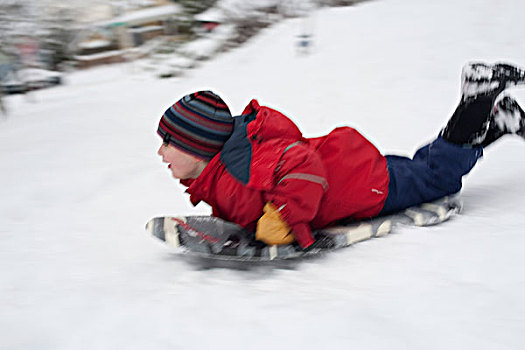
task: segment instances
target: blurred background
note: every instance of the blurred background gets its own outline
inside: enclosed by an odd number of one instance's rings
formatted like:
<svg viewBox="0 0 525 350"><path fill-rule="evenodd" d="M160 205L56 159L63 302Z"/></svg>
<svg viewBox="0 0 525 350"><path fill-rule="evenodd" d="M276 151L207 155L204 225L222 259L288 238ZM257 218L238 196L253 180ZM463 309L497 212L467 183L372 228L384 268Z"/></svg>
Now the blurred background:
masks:
<svg viewBox="0 0 525 350"><path fill-rule="evenodd" d="M66 2L55 0L0 0L0 73L1 89L4 94L24 93L31 90L62 84L64 72L107 64L140 60L139 67L158 77L171 77L180 75L186 70L195 67L199 61L211 58L216 53L225 51L242 44L259 31L285 18L306 17L317 6L347 6L361 1L357 0L258 0L252 1L226 0L98 0L89 2L74 0ZM307 47L311 29L306 22L302 36L298 38L302 47Z"/></svg>

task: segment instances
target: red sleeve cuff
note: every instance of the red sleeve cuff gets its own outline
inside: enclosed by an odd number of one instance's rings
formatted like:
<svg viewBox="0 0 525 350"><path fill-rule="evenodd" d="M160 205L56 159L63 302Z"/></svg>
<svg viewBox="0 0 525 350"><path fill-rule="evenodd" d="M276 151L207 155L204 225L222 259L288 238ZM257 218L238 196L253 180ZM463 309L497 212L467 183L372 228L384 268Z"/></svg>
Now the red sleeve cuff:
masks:
<svg viewBox="0 0 525 350"><path fill-rule="evenodd" d="M315 241L312 235L310 226L309 225L304 223L300 223L293 226L292 230L294 235L297 242L303 249L306 248L315 242Z"/></svg>

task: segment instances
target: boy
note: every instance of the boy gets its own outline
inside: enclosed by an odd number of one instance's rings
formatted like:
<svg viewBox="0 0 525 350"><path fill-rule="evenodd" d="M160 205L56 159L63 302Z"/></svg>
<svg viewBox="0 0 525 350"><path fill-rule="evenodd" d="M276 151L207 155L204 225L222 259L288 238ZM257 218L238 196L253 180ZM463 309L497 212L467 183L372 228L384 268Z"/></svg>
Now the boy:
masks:
<svg viewBox="0 0 525 350"><path fill-rule="evenodd" d="M187 187L191 202L195 205L202 200L212 207L213 215L238 224L255 234L255 239L268 244L287 244L295 240L306 251L316 245L311 230L328 226L344 219L361 219L389 213L458 192L462 185L462 176L469 172L483 153L483 149L505 134L516 134L525 138L525 114L515 100L508 96L495 100L508 87L525 83L525 71L509 64L493 64L473 63L465 66L462 73L462 97L458 107L437 139L418 150L412 159L396 156L384 156L364 137L351 127L337 128L324 137L304 138L295 124L280 112L260 105L253 99L241 115L233 118L227 106L220 97L209 91L197 92L184 97L166 111L159 123L158 134L164 139L158 153L169 166L174 177Z"/></svg>

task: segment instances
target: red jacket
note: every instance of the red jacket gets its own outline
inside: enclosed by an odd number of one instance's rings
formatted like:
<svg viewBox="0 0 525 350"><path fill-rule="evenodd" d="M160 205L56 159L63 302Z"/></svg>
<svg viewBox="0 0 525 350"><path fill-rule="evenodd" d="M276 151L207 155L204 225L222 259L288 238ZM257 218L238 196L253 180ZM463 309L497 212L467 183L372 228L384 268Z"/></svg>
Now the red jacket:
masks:
<svg viewBox="0 0 525 350"><path fill-rule="evenodd" d="M311 232L311 228L322 228L344 218L361 218L375 216L380 212L387 197L389 179L386 160L372 144L353 128L345 127L335 129L326 136L305 139L295 124L280 112L267 107L260 106L256 100L252 100L241 115L234 118L234 132L219 154L214 157L197 179L181 181L187 186L191 202L195 205L202 200L208 203L213 209L213 215L238 224L254 232L258 219L262 216L265 203L272 202L280 211L281 216L292 229L298 243L304 248L314 242Z"/></svg>

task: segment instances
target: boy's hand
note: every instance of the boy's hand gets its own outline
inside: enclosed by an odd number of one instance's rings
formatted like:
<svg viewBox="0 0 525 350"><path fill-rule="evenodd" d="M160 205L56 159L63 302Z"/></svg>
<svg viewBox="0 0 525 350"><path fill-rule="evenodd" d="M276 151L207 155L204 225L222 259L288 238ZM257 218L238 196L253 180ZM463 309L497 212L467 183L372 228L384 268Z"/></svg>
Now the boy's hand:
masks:
<svg viewBox="0 0 525 350"><path fill-rule="evenodd" d="M283 220L275 206L271 203L267 203L263 209L264 214L258 221L256 231L255 238L269 245L277 245L288 244L294 241L294 235L290 232L291 230L287 223Z"/></svg>

